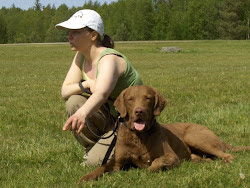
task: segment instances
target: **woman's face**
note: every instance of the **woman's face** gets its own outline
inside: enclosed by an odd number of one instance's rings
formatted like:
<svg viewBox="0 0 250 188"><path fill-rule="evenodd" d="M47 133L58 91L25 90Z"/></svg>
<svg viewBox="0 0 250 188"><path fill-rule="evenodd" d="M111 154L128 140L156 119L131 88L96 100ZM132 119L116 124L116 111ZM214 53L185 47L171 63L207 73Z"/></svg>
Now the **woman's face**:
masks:
<svg viewBox="0 0 250 188"><path fill-rule="evenodd" d="M90 32L85 28L81 28L83 29L69 30L68 37L68 38L72 51L82 51L88 48L91 43L92 39L91 41L92 35L91 37L91 32Z"/></svg>

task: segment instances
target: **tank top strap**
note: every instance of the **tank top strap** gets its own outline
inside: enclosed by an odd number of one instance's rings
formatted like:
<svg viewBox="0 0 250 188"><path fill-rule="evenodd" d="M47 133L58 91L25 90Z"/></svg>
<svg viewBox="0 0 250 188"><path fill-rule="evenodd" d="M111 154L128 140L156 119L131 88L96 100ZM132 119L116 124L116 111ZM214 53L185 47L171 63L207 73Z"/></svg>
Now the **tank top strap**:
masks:
<svg viewBox="0 0 250 188"><path fill-rule="evenodd" d="M114 55L124 58L122 54L119 52L115 50L110 48L106 48L100 55L99 59L98 59L97 63L96 78L98 74L98 68L100 61L103 57L107 55L112 55L110 54Z"/></svg>
<svg viewBox="0 0 250 188"><path fill-rule="evenodd" d="M84 57L82 54L81 64L81 68L80 66L82 73L83 79L86 80L90 80L90 78L85 74L84 69L84 64L83 66L84 62Z"/></svg>

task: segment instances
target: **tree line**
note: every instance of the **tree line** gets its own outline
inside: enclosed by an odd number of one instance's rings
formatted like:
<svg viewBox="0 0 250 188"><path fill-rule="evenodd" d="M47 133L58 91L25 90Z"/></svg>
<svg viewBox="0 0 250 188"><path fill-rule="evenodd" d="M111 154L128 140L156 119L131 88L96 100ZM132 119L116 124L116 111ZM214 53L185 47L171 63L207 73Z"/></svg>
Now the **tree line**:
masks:
<svg viewBox="0 0 250 188"><path fill-rule="evenodd" d="M195 40L232 39L240 40L245 39L249 39L249 29L250 5L249 0L156 0L121 0L108 4L107 3L101 4L96 1L85 1L82 7L74 7L70 8L63 4L57 8L53 5L42 5L39 0L35 0L34 6L27 10L23 10L12 5L11 8L2 7L0 10L0 43L49 42L63 42L67 41L67 31L59 31L55 29L55 25L70 18L77 10L84 9L91 9L95 10L102 16L105 26L105 32L115 40L129 41L130 40Z"/></svg>

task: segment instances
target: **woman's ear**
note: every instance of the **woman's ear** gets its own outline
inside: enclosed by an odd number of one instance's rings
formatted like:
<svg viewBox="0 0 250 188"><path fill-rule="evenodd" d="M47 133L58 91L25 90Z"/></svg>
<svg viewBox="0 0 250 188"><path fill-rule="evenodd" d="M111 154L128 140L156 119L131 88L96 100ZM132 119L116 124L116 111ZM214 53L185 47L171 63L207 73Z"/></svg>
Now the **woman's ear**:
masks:
<svg viewBox="0 0 250 188"><path fill-rule="evenodd" d="M91 34L91 39L92 41L96 41L98 39L99 33L95 31L94 30Z"/></svg>

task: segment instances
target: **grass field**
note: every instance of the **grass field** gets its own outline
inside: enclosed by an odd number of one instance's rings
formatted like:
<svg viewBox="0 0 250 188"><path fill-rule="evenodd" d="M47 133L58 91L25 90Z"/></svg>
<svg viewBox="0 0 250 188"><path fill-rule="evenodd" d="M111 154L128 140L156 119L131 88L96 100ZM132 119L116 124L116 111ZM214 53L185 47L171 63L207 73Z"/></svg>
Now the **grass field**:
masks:
<svg viewBox="0 0 250 188"><path fill-rule="evenodd" d="M73 58L74 54L66 44L26 44L24 45L0 45L0 187L77 187L76 181L83 175L91 171L95 167L83 167L79 165L83 160L83 150L73 137L70 132L63 132L62 127L66 119L65 110L65 103L61 98L60 91L62 83ZM149 85L159 90L166 98L169 103L158 119L161 123L178 122L190 122L202 124L210 128L225 141L234 145L250 145L250 133L249 118L250 106L249 102L250 60L250 41L195 41L185 42L148 43L131 43L117 44L116 49L125 54L136 68L143 78L144 84ZM180 167L156 173L147 173L145 169L133 169L107 175L95 182L85 183L80 187L175 187L250 187L250 152L234 153L236 159L230 164L223 164L221 160L217 160L211 163L193 164L185 161ZM162 46L179 46L183 51L176 53L165 53L160 51Z"/></svg>

